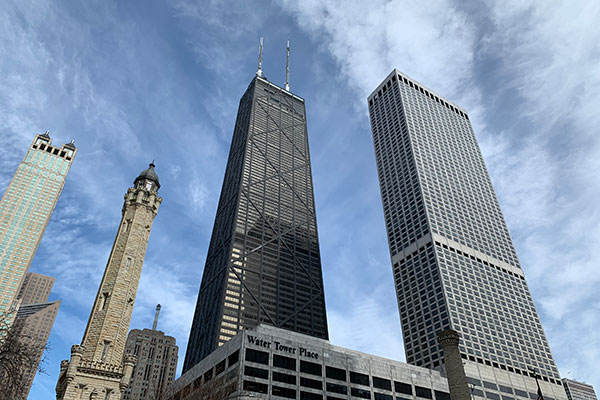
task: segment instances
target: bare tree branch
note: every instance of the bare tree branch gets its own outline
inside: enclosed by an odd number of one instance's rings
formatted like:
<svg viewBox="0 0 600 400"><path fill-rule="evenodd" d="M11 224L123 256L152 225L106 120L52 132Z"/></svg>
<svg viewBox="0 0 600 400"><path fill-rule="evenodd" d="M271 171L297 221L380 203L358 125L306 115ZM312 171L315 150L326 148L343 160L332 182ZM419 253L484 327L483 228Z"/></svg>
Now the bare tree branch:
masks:
<svg viewBox="0 0 600 400"><path fill-rule="evenodd" d="M45 372L43 366L45 357L38 363L38 361L47 347L45 343L41 343L35 338L23 333L24 321L19 319L15 319L11 326L10 322L13 318L8 313L0 313L0 398L13 399L25 399L29 388L29 380L26 378L28 373ZM32 368L37 364L37 368Z"/></svg>

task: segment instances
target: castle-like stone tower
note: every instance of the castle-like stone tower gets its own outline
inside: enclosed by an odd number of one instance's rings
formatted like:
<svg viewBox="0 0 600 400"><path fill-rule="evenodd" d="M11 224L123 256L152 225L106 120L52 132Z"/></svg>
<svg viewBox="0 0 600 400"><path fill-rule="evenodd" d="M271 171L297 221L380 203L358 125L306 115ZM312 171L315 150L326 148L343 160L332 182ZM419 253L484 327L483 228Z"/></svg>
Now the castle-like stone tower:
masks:
<svg viewBox="0 0 600 400"><path fill-rule="evenodd" d="M134 304L153 220L157 213L162 200L157 194L160 187L159 180L154 170L155 165L151 163L134 181L134 186L128 189L123 206L121 223L94 303L81 345L72 345L70 361L63 360L56 389L57 400L119 400L124 390L128 387L136 356L124 355L124 351Z"/></svg>

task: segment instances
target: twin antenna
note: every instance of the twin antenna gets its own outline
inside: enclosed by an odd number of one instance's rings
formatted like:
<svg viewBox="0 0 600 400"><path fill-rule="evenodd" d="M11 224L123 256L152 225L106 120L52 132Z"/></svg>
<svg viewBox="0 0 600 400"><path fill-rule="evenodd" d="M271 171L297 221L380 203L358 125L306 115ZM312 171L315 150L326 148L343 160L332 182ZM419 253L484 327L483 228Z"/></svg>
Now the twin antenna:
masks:
<svg viewBox="0 0 600 400"><path fill-rule="evenodd" d="M289 92L290 87L289 86L289 68L290 46L290 42L288 38L286 49L286 73L285 90ZM262 64L263 52L263 37L261 37L260 40L259 52L258 65L258 69L256 73L257 76L263 78Z"/></svg>

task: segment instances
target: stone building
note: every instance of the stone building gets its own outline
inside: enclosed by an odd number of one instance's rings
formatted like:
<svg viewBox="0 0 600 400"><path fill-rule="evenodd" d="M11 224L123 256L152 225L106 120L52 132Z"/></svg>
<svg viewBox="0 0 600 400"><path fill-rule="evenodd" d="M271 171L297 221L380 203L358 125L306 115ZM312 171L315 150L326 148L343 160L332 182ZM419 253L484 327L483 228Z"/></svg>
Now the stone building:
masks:
<svg viewBox="0 0 600 400"><path fill-rule="evenodd" d="M16 323L21 325L19 332L22 340L30 342L33 348L39 350L37 362L29 367L25 372L23 386L24 390L21 398L26 399L30 390L57 314L61 301L47 302L55 278L35 273L27 273L24 280L17 297L20 304L16 317Z"/></svg>
<svg viewBox="0 0 600 400"><path fill-rule="evenodd" d="M128 386L135 363L135 355L124 355L126 340L152 224L162 200L158 195L160 184L152 162L134 181L134 186L126 192L122 212L122 217L115 240L90 316L81 344L72 346L70 361L65 360L61 364L59 377L56 390L58 400L73 400L77 399L116 400L121 399L122 393Z"/></svg>
<svg viewBox="0 0 600 400"><path fill-rule="evenodd" d="M30 341L39 351L37 362L33 365L25 372L24 379L22 386L24 388L23 399L26 399L30 390L45 348L60 305L62 301L55 301L33 304L22 304L17 313L15 324L23 324L19 332L22 340Z"/></svg>
<svg viewBox="0 0 600 400"><path fill-rule="evenodd" d="M55 278L36 273L28 272L25 277L22 284L17 297L21 304L29 304L42 303L47 301L54 283Z"/></svg>
<svg viewBox="0 0 600 400"><path fill-rule="evenodd" d="M160 303L156 309L156 313L152 329L132 329L129 333L125 348L126 354L131 354L137 357L137 361L133 371L131 381L123 396L123 400L164 400L166 387L174 382L178 359L178 348L175 337L165 335L165 333L157 329L158 317L160 310Z"/></svg>
<svg viewBox="0 0 600 400"><path fill-rule="evenodd" d="M262 324L252 329L242 331L182 375L167 391L167 400L187 400L209 398L214 400L260 398L314 400L370 399L379 400L450 400L447 381L440 372L332 345L330 341Z"/></svg>
<svg viewBox="0 0 600 400"><path fill-rule="evenodd" d="M568 400L598 400L594 390L593 386L585 383L570 379L564 378L563 377L562 381L565 388L567 394Z"/></svg>

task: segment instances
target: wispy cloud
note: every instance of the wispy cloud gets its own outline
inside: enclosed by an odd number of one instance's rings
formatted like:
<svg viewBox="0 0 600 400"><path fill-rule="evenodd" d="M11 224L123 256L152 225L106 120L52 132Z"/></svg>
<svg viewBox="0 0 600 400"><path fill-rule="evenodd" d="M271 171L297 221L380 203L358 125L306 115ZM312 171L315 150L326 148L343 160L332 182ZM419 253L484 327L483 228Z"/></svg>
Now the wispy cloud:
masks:
<svg viewBox="0 0 600 400"><path fill-rule="evenodd" d="M156 301L163 305L160 327L177 338L183 356L222 181L239 99L255 71L258 37L265 35L265 71L273 82L283 82L283 47L288 34L292 40L292 87L306 102L330 332L333 343L389 357L402 358L401 337L369 127L365 96L395 67L468 109L561 372L572 371L571 376L600 384L596 367L599 317L594 291L598 286L595 261L600 256L599 185L595 175L600 166L596 93L600 90L598 4L584 1L565 4L514 1L485 3L478 6L447 0L429 2L373 0L367 7L361 2L324 1L242 2L241 1L89 2L73 7L50 1L11 2L0 8L0 185L5 188L35 133L49 129L57 144L75 138L79 151L31 270L57 277L53 297L64 300L51 340L56 344L47 368L52 375L41 380L45 388L30 398L47 398L55 383L60 359L68 357L69 346L79 341L115 235L125 190L152 159L156 159L163 201L154 224L131 327L150 327Z"/></svg>
<svg viewBox="0 0 600 400"><path fill-rule="evenodd" d="M534 2L490 2L476 10L449 2L437 1L426 5L401 1L371 2L368 7L358 3L350 4L333 1L287 1L284 8L327 54L335 60L342 78L355 89L358 109L365 113L364 98L394 67L398 68L469 110L497 191L543 320L560 367L567 363L576 378L599 381L600 376L584 363L577 367L573 360L589 360L584 353L600 339L589 327L600 324L592 292L598 285L592 260L600 242L594 227L600 225L597 198L600 187L594 174L598 170L600 155L599 139L595 133L599 120L595 96L600 80L599 32L595 26L600 14L600 6L593 2L557 5ZM587 344L575 348L564 344L580 336L576 332L586 332Z"/></svg>

